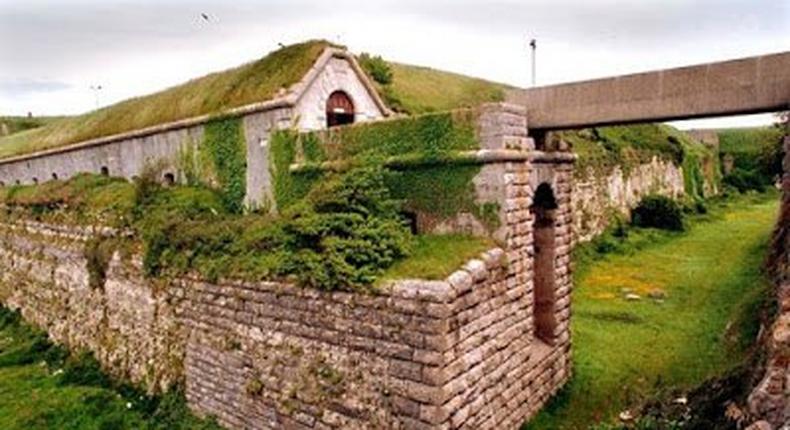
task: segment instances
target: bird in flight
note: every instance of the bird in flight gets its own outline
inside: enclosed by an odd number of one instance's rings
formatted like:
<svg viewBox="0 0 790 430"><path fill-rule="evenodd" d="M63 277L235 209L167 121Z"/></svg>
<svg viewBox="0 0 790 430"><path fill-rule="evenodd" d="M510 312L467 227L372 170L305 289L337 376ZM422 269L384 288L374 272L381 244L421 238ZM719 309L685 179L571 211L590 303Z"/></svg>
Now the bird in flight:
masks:
<svg viewBox="0 0 790 430"><path fill-rule="evenodd" d="M210 21L210 17L205 13L201 13L201 17L206 21Z"/></svg>

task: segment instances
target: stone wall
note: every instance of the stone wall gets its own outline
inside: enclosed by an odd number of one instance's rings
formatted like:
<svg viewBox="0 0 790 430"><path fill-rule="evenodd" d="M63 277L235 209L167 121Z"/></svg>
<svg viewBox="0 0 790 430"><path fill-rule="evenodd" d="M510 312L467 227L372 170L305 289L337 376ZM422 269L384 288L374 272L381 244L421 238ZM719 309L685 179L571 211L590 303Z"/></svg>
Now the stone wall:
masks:
<svg viewBox="0 0 790 430"><path fill-rule="evenodd" d="M749 397L749 411L754 419L764 420L761 429L782 428L790 423L790 137L786 136L784 141L785 155L783 163L784 171L782 182L782 201L777 226L774 233L769 264L775 278L778 307L778 314L764 342L767 350L767 361L764 375Z"/></svg>
<svg viewBox="0 0 790 430"><path fill-rule="evenodd" d="M577 179L573 187L574 228L576 240L583 242L590 240L604 231L615 214L628 217L631 211L639 202L642 197L649 194L661 194L675 199L684 196L684 180L682 168L669 161L654 156L651 162L635 166L627 173L619 166L603 172L590 168Z"/></svg>
<svg viewBox="0 0 790 430"><path fill-rule="evenodd" d="M10 307L20 309L26 319L46 329L55 341L76 349L90 349L113 375L149 386L152 391L163 389L176 381L185 380L189 405L199 413L213 415L230 428L515 428L536 412L569 376L569 230L567 223L558 237L556 311L558 324L550 340L538 340L534 334L530 249L531 245L529 195L509 198L508 215L513 228L524 233L508 238L508 251L493 248L442 281L403 280L386 283L376 295L311 290L280 283L203 282L197 279L149 280L142 278L139 259L112 258L104 285L91 287L83 249L94 231L38 225L1 227L0 263L6 267L0 287L0 299ZM510 165L511 188L528 183L529 175L525 169ZM568 219L569 210L558 216L558 224Z"/></svg>
<svg viewBox="0 0 790 430"><path fill-rule="evenodd" d="M325 293L273 283L211 285L197 281L181 281L176 293L186 301L181 319L193 330L186 354L187 398L196 410L219 417L220 422L233 428L516 428L529 416L568 378L568 341L566 332L554 346L538 342L532 337L528 280L518 285L515 273L525 274L506 263L507 257L503 250L494 248L443 281L400 281L387 284L379 295L365 296L343 293Z"/></svg>
<svg viewBox="0 0 790 430"><path fill-rule="evenodd" d="M4 268L0 280L0 301L11 308L20 309L24 318L46 330L54 341L75 350L89 349L113 376L145 386L151 391L162 391L181 378L184 346L186 342L186 334L175 320L173 306L165 292L143 278L140 259L123 262L117 254L109 264L104 284L92 286L86 266L85 249L88 241L94 234L93 230L30 224L24 225L0 225L0 267Z"/></svg>

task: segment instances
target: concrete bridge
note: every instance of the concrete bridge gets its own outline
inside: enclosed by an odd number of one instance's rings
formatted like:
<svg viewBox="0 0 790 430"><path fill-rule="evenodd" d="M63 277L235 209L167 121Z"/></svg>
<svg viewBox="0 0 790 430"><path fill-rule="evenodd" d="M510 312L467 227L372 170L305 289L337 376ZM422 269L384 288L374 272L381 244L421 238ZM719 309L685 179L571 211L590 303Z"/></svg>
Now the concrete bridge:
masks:
<svg viewBox="0 0 790 430"><path fill-rule="evenodd" d="M780 53L713 63L627 75L601 79L511 91L506 101L527 107L530 131L538 132L562 129L642 122L650 122L781 111L790 108L790 52Z"/></svg>

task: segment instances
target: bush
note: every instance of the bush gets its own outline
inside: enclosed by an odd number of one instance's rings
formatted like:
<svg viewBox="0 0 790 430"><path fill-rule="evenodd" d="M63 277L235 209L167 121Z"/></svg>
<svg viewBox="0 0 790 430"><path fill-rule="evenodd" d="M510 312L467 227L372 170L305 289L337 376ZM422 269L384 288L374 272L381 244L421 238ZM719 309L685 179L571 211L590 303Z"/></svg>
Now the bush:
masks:
<svg viewBox="0 0 790 430"><path fill-rule="evenodd" d="M632 224L639 227L647 227L678 231L684 230L684 216L681 206L676 202L668 197L656 195L651 195L643 198L638 205L632 212Z"/></svg>
<svg viewBox="0 0 790 430"><path fill-rule="evenodd" d="M393 78L392 71L388 63L379 56L372 56L366 53L362 53L358 58L360 65L374 81L382 85L387 85L391 83Z"/></svg>
<svg viewBox="0 0 790 430"><path fill-rule="evenodd" d="M682 210L684 214L695 215L702 215L707 214L708 210L707 206L704 200L695 198L688 198L683 200L682 205Z"/></svg>
<svg viewBox="0 0 790 430"><path fill-rule="evenodd" d="M753 190L759 192L764 192L766 187L766 179L761 175L755 171L746 169L736 168L729 174L722 179L724 183L736 189L741 193Z"/></svg>
<svg viewBox="0 0 790 430"><path fill-rule="evenodd" d="M304 200L285 210L281 217L275 219L258 216L236 217L208 217L195 214L191 220L172 216L146 230L144 264L147 274L154 275L165 271L176 275L195 269L210 279L227 276L261 279L276 277L291 278L301 285L330 290L363 287L372 283L381 272L407 253L411 234L400 214L400 205L392 199L385 182L388 173L378 168L359 168L319 184Z"/></svg>

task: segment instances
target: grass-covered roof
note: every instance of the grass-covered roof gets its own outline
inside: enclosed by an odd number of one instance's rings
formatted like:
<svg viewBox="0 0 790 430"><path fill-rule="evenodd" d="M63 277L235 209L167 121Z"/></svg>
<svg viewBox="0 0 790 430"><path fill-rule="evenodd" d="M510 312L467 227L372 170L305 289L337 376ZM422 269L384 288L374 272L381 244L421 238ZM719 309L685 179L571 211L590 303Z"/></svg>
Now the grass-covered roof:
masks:
<svg viewBox="0 0 790 430"><path fill-rule="evenodd" d="M82 115L67 117L38 128L0 138L0 158L29 153L161 124L208 114L273 99L279 90L295 84L306 74L329 43L324 41L309 41L279 49L258 60L227 70L207 75L156 93L127 100Z"/></svg>
<svg viewBox="0 0 790 430"><path fill-rule="evenodd" d="M467 107L474 107L487 102L499 102L504 100L506 91L511 88L503 84L488 81L459 74L424 67L395 63L389 63L392 73L392 81L382 92L387 103L395 110L413 114L450 110Z"/></svg>
<svg viewBox="0 0 790 430"><path fill-rule="evenodd" d="M325 41L309 41L279 49L260 59L235 68L211 74L153 94L134 98L81 115L63 118L49 122L40 127L7 136L0 136L0 159L25 154L175 121L218 112L272 99L279 90L297 83L308 71L329 43ZM458 74L428 68L395 63L387 63L392 75L390 82L386 85L373 81L389 107L400 112L414 114L475 106L487 102L503 100L507 86Z"/></svg>

